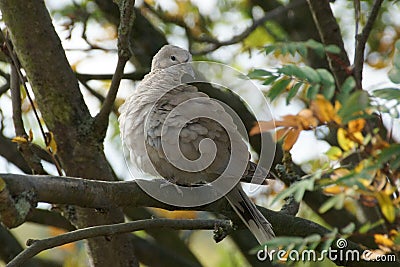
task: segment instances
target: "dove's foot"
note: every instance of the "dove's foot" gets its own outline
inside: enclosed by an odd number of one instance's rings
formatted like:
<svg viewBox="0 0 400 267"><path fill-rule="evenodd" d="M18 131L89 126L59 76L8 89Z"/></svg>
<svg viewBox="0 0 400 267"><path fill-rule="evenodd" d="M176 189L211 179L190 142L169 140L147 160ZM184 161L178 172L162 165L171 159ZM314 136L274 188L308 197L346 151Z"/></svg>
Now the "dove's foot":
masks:
<svg viewBox="0 0 400 267"><path fill-rule="evenodd" d="M173 183L173 181L164 180L160 185L160 189L171 186L173 186L180 195L183 196L183 192L177 184Z"/></svg>

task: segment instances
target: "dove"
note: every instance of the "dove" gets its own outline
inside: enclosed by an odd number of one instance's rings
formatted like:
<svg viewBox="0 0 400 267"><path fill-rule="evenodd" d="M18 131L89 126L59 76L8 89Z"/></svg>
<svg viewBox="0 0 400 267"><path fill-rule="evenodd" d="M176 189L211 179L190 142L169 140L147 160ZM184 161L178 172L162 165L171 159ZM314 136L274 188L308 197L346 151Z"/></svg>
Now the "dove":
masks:
<svg viewBox="0 0 400 267"><path fill-rule="evenodd" d="M164 45L153 58L151 70L138 85L133 93L120 108L119 123L122 142L129 150L131 162L139 169L146 173L156 176L161 176L168 181L180 186L192 186L207 183L212 183L221 177L233 183L230 189L225 196L229 203L260 244L264 244L275 236L271 225L245 193L239 181L241 176L252 175L261 175L266 178L266 171L256 171L257 165L249 160L250 156L247 146L231 117L225 110L223 106L198 90L194 85L182 83L182 79L185 75L194 76L195 72L190 64L192 57L189 51L173 45Z"/></svg>

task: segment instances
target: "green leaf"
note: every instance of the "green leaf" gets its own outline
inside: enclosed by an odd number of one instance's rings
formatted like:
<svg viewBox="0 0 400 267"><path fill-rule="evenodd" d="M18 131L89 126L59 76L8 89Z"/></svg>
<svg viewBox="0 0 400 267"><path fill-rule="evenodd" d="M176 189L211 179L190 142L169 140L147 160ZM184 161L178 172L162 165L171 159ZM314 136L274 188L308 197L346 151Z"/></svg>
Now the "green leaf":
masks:
<svg viewBox="0 0 400 267"><path fill-rule="evenodd" d="M329 45L325 47L325 51L331 53L335 54L339 54L341 51L339 47L335 45Z"/></svg>
<svg viewBox="0 0 400 267"><path fill-rule="evenodd" d="M298 43L297 46L297 50L300 55L305 58L307 57L308 52L307 47L303 44L305 43Z"/></svg>
<svg viewBox="0 0 400 267"><path fill-rule="evenodd" d="M324 57L325 53L325 51L324 46L320 43L312 39L309 39L305 44L310 48L314 50L320 57Z"/></svg>
<svg viewBox="0 0 400 267"><path fill-rule="evenodd" d="M318 93L321 86L320 84L315 84L311 85L307 90L307 94L306 95L307 99L311 100L315 99L315 98Z"/></svg>
<svg viewBox="0 0 400 267"><path fill-rule="evenodd" d="M336 160L340 159L340 158L343 154L343 152L339 147L335 146L331 146L327 152L324 153L328 156L328 158L332 160Z"/></svg>
<svg viewBox="0 0 400 267"><path fill-rule="evenodd" d="M301 201L306 190L311 191L314 189L314 179L306 179L293 183L291 186L277 194L277 195L273 200L271 204L271 205L275 203L280 200L284 199L292 195L294 195L297 202Z"/></svg>
<svg viewBox="0 0 400 267"><path fill-rule="evenodd" d="M284 91L291 81L291 79L281 79L272 85L271 89L269 90L267 95L271 100L272 101L279 95Z"/></svg>
<svg viewBox="0 0 400 267"><path fill-rule="evenodd" d="M395 99L399 101L400 101L400 89L398 88L383 88L385 89L381 89L375 90L372 92L374 96L384 99L391 100Z"/></svg>
<svg viewBox="0 0 400 267"><path fill-rule="evenodd" d="M317 83L321 82L321 79L317 71L310 67L306 66L305 66L301 68L301 69L307 80L312 83L312 82Z"/></svg>
<svg viewBox="0 0 400 267"><path fill-rule="evenodd" d="M354 231L356 227L355 223L354 222L350 222L348 225L341 229L341 232L345 234L350 234L354 233Z"/></svg>
<svg viewBox="0 0 400 267"><path fill-rule="evenodd" d="M394 68L390 71L388 76L391 81L396 84L400 84L400 70L396 68Z"/></svg>
<svg viewBox="0 0 400 267"><path fill-rule="evenodd" d="M304 73L301 68L295 65L289 64L290 65L286 65L281 68L277 69L278 73L284 74L288 76L292 76L296 77L300 79L306 79L306 77L304 74Z"/></svg>
<svg viewBox="0 0 400 267"><path fill-rule="evenodd" d="M349 76L344 82L342 85L342 88L340 90L342 93L347 94L349 93L355 88L356 84L355 80L353 76Z"/></svg>
<svg viewBox="0 0 400 267"><path fill-rule="evenodd" d="M334 84L332 85L324 85L321 91L324 96L327 100L331 100L334 95L335 91L335 87L336 88Z"/></svg>
<svg viewBox="0 0 400 267"><path fill-rule="evenodd" d="M301 82L297 83L293 86L292 87L289 91L289 92L286 98L286 104L288 105L292 99L296 96L299 90L303 85L303 83L299 83Z"/></svg>
<svg viewBox="0 0 400 267"><path fill-rule="evenodd" d="M339 110L338 114L342 119L343 123L347 123L349 120L354 119L354 116L352 117L353 114L360 111L364 111L368 106L369 108L369 96L367 92L363 91L357 91L353 93L344 101L342 108Z"/></svg>
<svg viewBox="0 0 400 267"><path fill-rule="evenodd" d="M335 81L333 76L330 72L325 69L318 69L316 70L319 75L321 79L321 83L323 84L322 93L327 100L330 100L333 96L335 92Z"/></svg>
<svg viewBox="0 0 400 267"><path fill-rule="evenodd" d="M298 44L291 42L287 44L287 48L288 50L291 55L291 56L295 56L295 55L297 51L297 45Z"/></svg>
<svg viewBox="0 0 400 267"><path fill-rule="evenodd" d="M263 77L267 76L271 76L274 75L270 72L263 69L255 69L253 70L248 73L248 77L251 79Z"/></svg>
<svg viewBox="0 0 400 267"><path fill-rule="evenodd" d="M272 83L280 77L278 76L271 76L267 78L266 78L263 83L263 85L268 85Z"/></svg>
<svg viewBox="0 0 400 267"><path fill-rule="evenodd" d="M276 46L274 45L267 45L269 46L265 46L264 49L264 50L266 54L267 55L273 52L276 48Z"/></svg>
<svg viewBox="0 0 400 267"><path fill-rule="evenodd" d="M393 144L388 147L382 150L378 157L378 164L383 164L397 157L400 157L397 155L400 155L400 144Z"/></svg>
<svg viewBox="0 0 400 267"><path fill-rule="evenodd" d="M316 71L320 77L323 84L335 84L335 81L333 76L330 72L325 69L317 69Z"/></svg>
<svg viewBox="0 0 400 267"><path fill-rule="evenodd" d="M329 198L329 199L322 204L318 211L318 212L322 214L334 207L337 209L341 209L343 206L344 201L345 197L345 194L341 193L342 194L339 194Z"/></svg>
<svg viewBox="0 0 400 267"><path fill-rule="evenodd" d="M364 234L368 232L372 229L383 224L385 222L383 218L373 223L369 222L369 221L365 224L360 227L358 231L360 234Z"/></svg>

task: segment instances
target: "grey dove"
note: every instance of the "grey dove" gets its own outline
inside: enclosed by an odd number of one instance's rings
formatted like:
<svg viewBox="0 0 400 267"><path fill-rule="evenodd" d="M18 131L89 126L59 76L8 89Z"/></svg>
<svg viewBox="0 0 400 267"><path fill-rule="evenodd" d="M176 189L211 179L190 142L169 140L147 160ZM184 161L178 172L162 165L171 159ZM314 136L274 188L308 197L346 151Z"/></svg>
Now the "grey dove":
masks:
<svg viewBox="0 0 400 267"><path fill-rule="evenodd" d="M135 91L125 102L120 109L119 123L123 142L129 150L131 161L141 170L152 175L161 176L174 184L188 186L212 182L222 175L228 179L235 174L240 165L245 170L239 175L266 175L255 172L256 164L249 161L249 154L248 149L231 117L221 105L209 98L206 94L199 92L195 86L182 83L182 76L187 75L193 76L194 72L190 64L192 57L188 51L172 45L165 45L153 58L151 70L138 85ZM261 245L275 237L272 226L251 201L238 181L225 196L232 207ZM234 171L224 172L228 167Z"/></svg>

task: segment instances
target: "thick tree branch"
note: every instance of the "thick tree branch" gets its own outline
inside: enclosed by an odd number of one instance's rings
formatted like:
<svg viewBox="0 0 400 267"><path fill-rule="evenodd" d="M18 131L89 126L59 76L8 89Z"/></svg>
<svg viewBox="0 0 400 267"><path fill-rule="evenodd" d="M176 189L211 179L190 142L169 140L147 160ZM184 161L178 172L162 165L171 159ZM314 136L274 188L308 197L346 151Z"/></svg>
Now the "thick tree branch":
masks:
<svg viewBox="0 0 400 267"><path fill-rule="evenodd" d="M52 24L51 18L43 1L31 0L0 0L0 7L4 21L8 28L16 52L34 93L37 103L47 127L54 135L54 139L57 143L57 154L67 175L82 177L86 179L98 179L98 173L102 174L101 178L107 180L115 179L111 169L104 155L102 143L93 136L92 125L92 118L82 96L76 77L69 64L59 38ZM88 249L91 260L96 266L138 266L128 234L121 234L108 241L103 238L88 239ZM103 213L77 207L74 214L74 223L80 228L95 225L101 225L122 222L124 218L121 209L115 208Z"/></svg>
<svg viewBox="0 0 400 267"><path fill-rule="evenodd" d="M333 74L334 75L337 87L340 88L346 79L350 74L350 62L344 47L343 39L340 32L340 29L330 7L329 0L307 0L312 14L323 44L327 46L328 45L335 45L339 47L341 52L337 55L327 54L330 69Z"/></svg>
<svg viewBox="0 0 400 267"><path fill-rule="evenodd" d="M365 48L367 42L374 23L379 13L380 8L382 4L383 0L375 0L369 17L366 24L363 29L361 34L357 33L356 37L356 43L354 61L354 77L356 82L356 86L358 89L362 89L362 74L364 62L364 58ZM358 22L357 25L358 27Z"/></svg>
<svg viewBox="0 0 400 267"><path fill-rule="evenodd" d="M93 208L112 209L118 206L137 206L156 207L171 210L183 209L187 210L189 208L172 206L159 201L147 195L138 185L135 181L123 182L116 182L96 181L77 178L52 176L19 175L15 174L0 174L0 178L4 180L7 188L13 195L17 195L30 189L35 193L37 200L42 202L68 204L79 205L83 207ZM299 236L304 237L313 234L319 234L323 236L331 232L329 230L313 222L308 220L287 215L283 213L276 212L259 207L260 210L272 224L277 235ZM234 223L240 225L240 221L225 199L221 199L217 201L200 207L191 208L192 209L209 211L222 214L232 219ZM374 262L352 262L345 263L346 266L374 266ZM348 240L348 246L344 249L349 250L355 249L362 252L363 248ZM147 182L153 184L156 188L160 188L163 180L152 180ZM386 262L381 266L397 266L397 263ZM339 260L335 263L345 264Z"/></svg>
<svg viewBox="0 0 400 267"><path fill-rule="evenodd" d="M15 267L20 266L29 259L33 257L42 251L73 242L89 238L101 236L111 236L123 233L128 233L141 230L145 230L151 228L161 228L181 230L212 230L219 231L222 227L223 231L229 232L233 229L230 221L222 220L185 220L163 219L149 219L147 220L141 220L132 222L109 225L97 226L77 230L56 236L41 240L28 240L27 242L28 248L21 253L10 262L7 265L7 267Z"/></svg>

